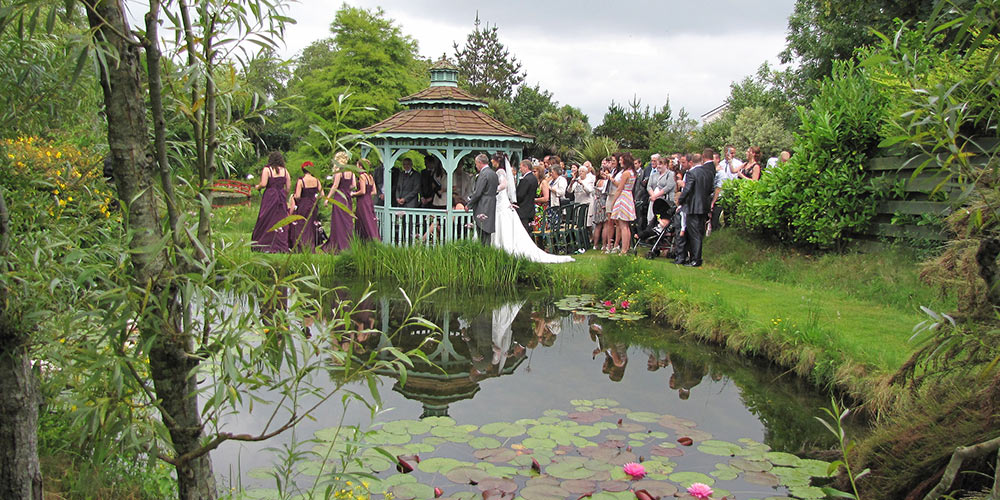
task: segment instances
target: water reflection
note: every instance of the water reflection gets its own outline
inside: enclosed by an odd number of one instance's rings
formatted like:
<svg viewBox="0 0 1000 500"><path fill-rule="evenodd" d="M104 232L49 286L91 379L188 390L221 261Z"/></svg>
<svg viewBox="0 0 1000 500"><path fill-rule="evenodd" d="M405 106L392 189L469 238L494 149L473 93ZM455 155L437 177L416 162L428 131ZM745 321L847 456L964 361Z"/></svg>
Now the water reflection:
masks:
<svg viewBox="0 0 1000 500"><path fill-rule="evenodd" d="M405 351L424 344L430 363L417 360L403 382L397 373L386 369L379 374L392 379L392 390L410 401L419 403L419 413L395 414L393 418L476 415L493 414L492 420L526 418L576 397L608 397L624 399L623 404L667 407L671 411L699 421L717 422L733 429L764 426L762 438L775 449L797 451L826 439L812 417L825 400L800 380L785 379L770 369L724 351L683 339L678 332L644 322L621 322L559 311L547 300L509 300L496 304L468 298L425 304L419 312L442 328L440 332L417 326L400 328L406 317L407 305L398 298L383 297L365 303L365 315L352 326L360 333L346 335L355 342L353 355L361 359L373 352L386 361L392 356L385 348L391 346ZM630 356L646 359L646 369L627 373ZM500 384L488 395L480 396L485 382ZM736 422L738 412L748 412L752 420ZM695 403L688 413L677 409ZM593 379L598 370L604 382ZM454 414L458 403L464 410Z"/></svg>
<svg viewBox="0 0 1000 500"><path fill-rule="evenodd" d="M391 360L390 346L404 352L421 345L430 362L415 360L404 382L397 371L380 372L382 409L391 409L377 417L382 421L449 415L462 424L481 424L539 417L548 409L574 410L570 400L612 398L626 408L672 415L698 422L698 427L725 441L749 438L766 443L776 450L796 453L813 446L829 444L821 426L813 418L829 400L809 384L761 363L698 343L669 328L647 322L616 322L561 311L552 306L552 298L434 297L434 303L420 302L415 312L441 328L437 331L408 321L410 310L401 294L381 295L346 289L330 295L323 307L301 322L318 348L331 350L326 359L368 360L371 355ZM225 445L213 456L219 470L244 470L271 465L274 459L261 451L266 447L281 447L284 440L307 439L330 423L342 410L337 396L315 413L316 421L303 421L292 434L259 445L242 443ZM270 408L262 402L222 423L234 431L255 428L270 416ZM334 387L342 378L342 367L330 362L308 382L319 387ZM291 306L280 296L268 301L261 297L262 315L280 315ZM351 407L343 423L368 427L370 415L366 407ZM265 400L277 401L281 395L263 395ZM347 387L363 393L364 385ZM711 471L715 464L703 464Z"/></svg>

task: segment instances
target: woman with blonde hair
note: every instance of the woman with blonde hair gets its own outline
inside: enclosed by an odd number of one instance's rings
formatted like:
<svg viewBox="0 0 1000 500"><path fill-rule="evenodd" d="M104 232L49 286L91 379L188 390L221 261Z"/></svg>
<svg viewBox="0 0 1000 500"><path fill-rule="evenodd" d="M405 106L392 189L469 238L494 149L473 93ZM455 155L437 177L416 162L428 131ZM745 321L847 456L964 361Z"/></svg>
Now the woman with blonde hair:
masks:
<svg viewBox="0 0 1000 500"><path fill-rule="evenodd" d="M350 157L346 151L340 151L335 154L334 159L331 163L333 168L334 176L331 186L326 196L326 203L329 204L332 198L334 204L331 216L329 238L322 248L326 252L338 253L348 248L353 231L355 219L351 202L351 195L356 183L356 177L347 168Z"/></svg>

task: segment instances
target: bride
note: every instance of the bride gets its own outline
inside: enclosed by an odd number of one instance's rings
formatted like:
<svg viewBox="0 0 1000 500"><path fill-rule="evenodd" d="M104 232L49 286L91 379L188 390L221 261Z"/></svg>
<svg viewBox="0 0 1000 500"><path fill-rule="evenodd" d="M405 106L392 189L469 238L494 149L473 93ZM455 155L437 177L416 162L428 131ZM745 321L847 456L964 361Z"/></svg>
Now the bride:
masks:
<svg viewBox="0 0 1000 500"><path fill-rule="evenodd" d="M492 159L493 166L497 173L499 182L496 205L495 228L492 238L492 245L515 256L542 263L559 263L572 262L574 258L567 256L562 256L546 253L537 246L524 228L513 205L516 200L515 182L510 163L505 154L497 152Z"/></svg>

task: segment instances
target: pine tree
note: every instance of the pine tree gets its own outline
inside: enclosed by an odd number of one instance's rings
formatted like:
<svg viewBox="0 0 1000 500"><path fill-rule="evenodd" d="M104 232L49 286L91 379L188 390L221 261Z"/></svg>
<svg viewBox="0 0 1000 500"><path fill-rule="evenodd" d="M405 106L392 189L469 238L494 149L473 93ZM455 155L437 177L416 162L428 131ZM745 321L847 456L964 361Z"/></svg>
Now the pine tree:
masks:
<svg viewBox="0 0 1000 500"><path fill-rule="evenodd" d="M455 56L458 63L460 79L465 87L474 95L496 99L509 100L513 94L515 88L523 82L525 77L521 70L521 64L499 40L497 25L481 27L481 21L477 13L473 31L468 36L464 47L460 50L457 43L454 44Z"/></svg>

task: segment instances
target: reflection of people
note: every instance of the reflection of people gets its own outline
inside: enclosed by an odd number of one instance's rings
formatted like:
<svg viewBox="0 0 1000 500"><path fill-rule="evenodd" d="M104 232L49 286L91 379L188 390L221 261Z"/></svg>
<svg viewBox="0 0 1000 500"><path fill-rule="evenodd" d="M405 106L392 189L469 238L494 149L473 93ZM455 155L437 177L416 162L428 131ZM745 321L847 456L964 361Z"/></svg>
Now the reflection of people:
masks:
<svg viewBox="0 0 1000 500"><path fill-rule="evenodd" d="M682 356L675 353L668 355L668 359L673 368L673 372L669 380L669 388L678 390L679 399L686 400L690 397L690 390L699 384L706 373L706 369L703 364L686 359Z"/></svg>
<svg viewBox="0 0 1000 500"><path fill-rule="evenodd" d="M657 371L659 368L663 368L670 365L668 353L661 356L658 352L650 352L649 357L647 363L647 370L651 372Z"/></svg>
<svg viewBox="0 0 1000 500"><path fill-rule="evenodd" d="M627 351L627 346L623 344L614 343L604 350L605 356L605 360L602 368L602 372L608 375L610 380L614 382L622 381L628 360Z"/></svg>
<svg viewBox="0 0 1000 500"><path fill-rule="evenodd" d="M512 334L512 323L525 302L523 302L505 304L493 311L492 316L492 342L493 353L492 364L497 367L498 372L502 372L508 356L511 350L513 337Z"/></svg>

